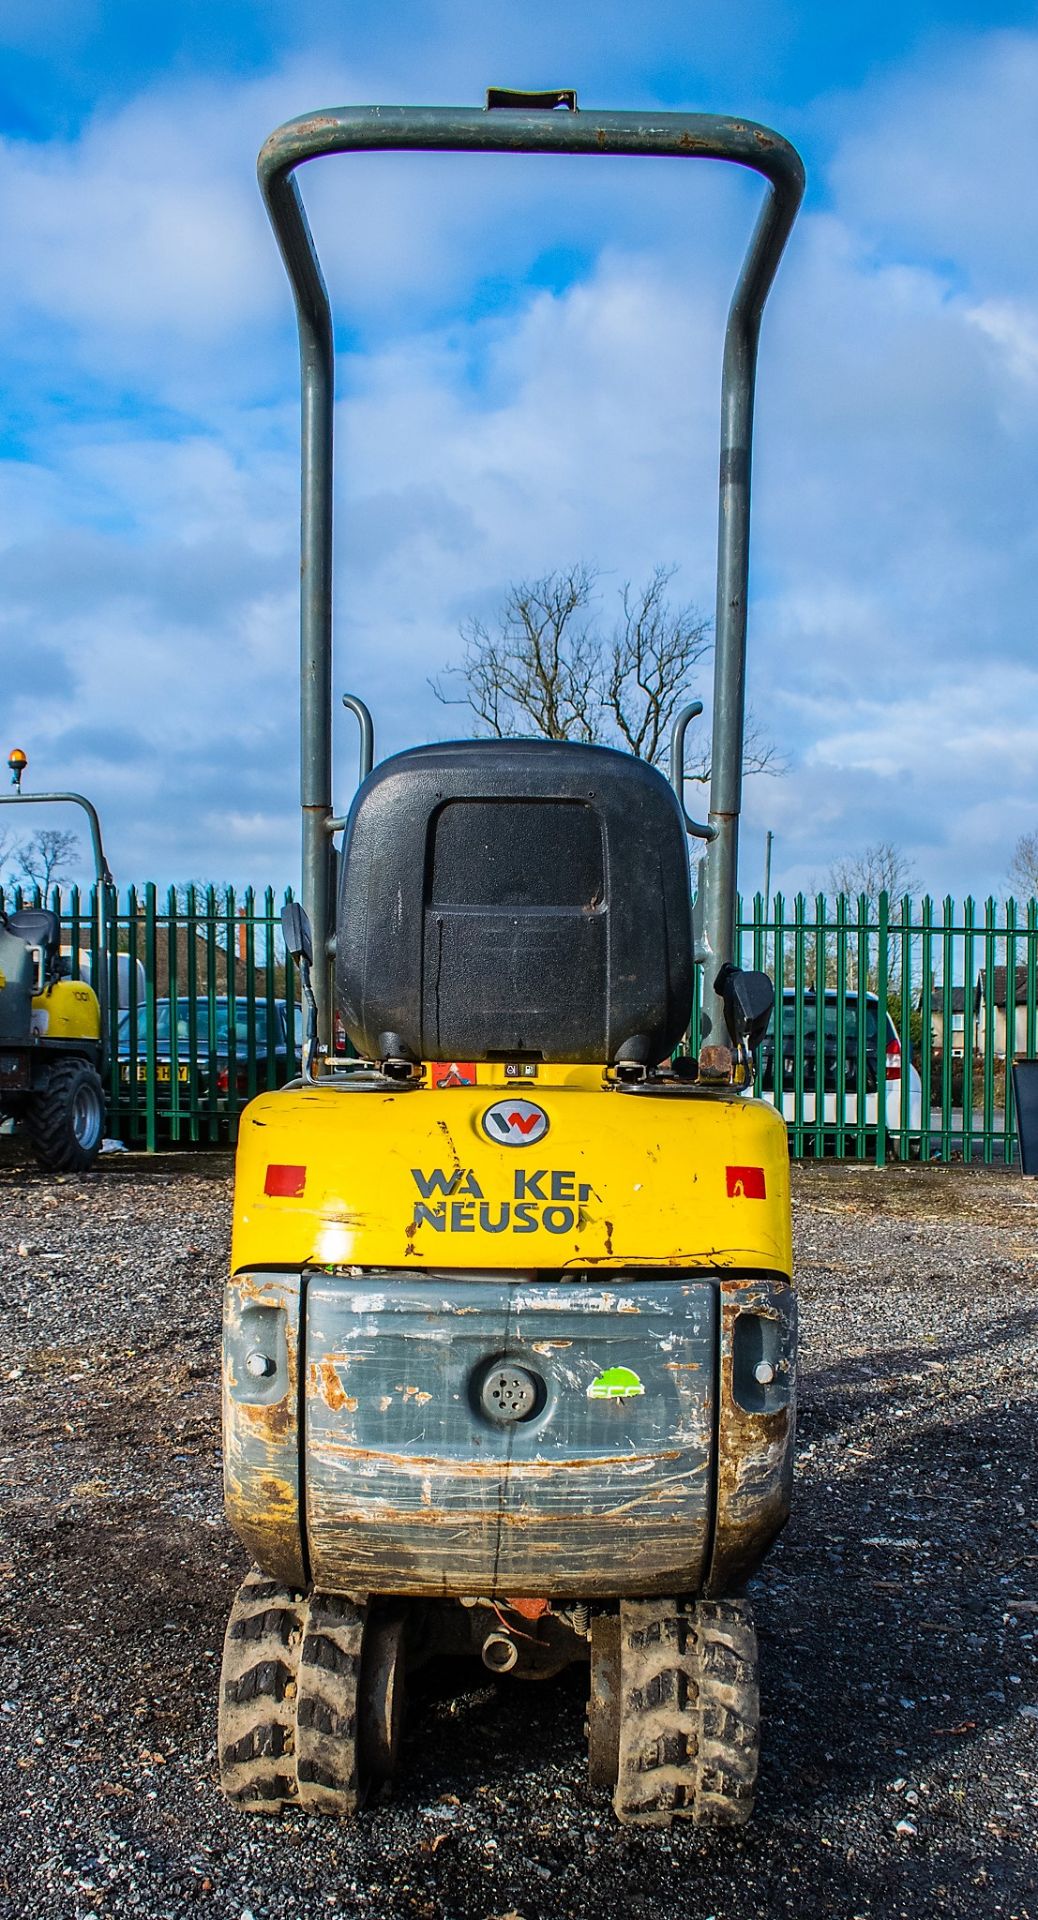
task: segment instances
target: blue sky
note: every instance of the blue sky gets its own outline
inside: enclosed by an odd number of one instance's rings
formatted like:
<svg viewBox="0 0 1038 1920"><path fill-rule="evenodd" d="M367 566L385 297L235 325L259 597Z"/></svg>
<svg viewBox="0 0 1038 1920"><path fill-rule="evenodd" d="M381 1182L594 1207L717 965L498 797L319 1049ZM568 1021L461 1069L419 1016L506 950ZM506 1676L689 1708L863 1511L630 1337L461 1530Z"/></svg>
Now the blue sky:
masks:
<svg viewBox="0 0 1038 1920"><path fill-rule="evenodd" d="M831 863L880 838L895 840L934 892L1000 891L1015 838L1037 824L1038 407L1038 7L1005 5L644 4L323 4L42 0L30 11L0 0L0 246L6 269L0 324L0 705L4 738L30 753L29 786L78 785L101 807L118 878L296 878L297 389L291 300L254 184L255 151L272 126L301 111L352 101L480 103L486 84L575 85L586 105L730 110L769 121L796 141L808 165L808 199L764 322L758 407L749 680L751 703L788 767L746 785L743 884L759 884L765 828L776 832L775 877L787 889L821 883ZM379 156L308 168L306 190L338 317L337 683L370 699L381 753L453 728L425 681L456 654L459 620L493 611L509 581L581 560L602 568L605 617L616 588L661 563L679 568L674 590L712 612L718 379L723 313L756 198L751 182L706 165ZM349 799L356 745L343 719L339 804Z"/></svg>

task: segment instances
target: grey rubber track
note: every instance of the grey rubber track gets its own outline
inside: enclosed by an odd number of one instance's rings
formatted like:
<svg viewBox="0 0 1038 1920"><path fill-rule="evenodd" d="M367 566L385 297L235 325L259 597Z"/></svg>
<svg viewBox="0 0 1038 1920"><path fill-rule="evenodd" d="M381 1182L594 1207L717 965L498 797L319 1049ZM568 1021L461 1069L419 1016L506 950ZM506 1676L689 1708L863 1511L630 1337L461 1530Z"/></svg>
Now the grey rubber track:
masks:
<svg viewBox="0 0 1038 1920"><path fill-rule="evenodd" d="M225 1795L248 1812L275 1812L291 1804L342 1818L355 1812L360 1800L357 1746L357 1695L365 1614L348 1600L319 1594L305 1596L283 1588L254 1568L245 1578L233 1604L225 1636L220 1697L218 1741L221 1783Z"/></svg>
<svg viewBox="0 0 1038 1920"><path fill-rule="evenodd" d="M752 1811L759 1747L759 1716L756 1636L748 1603L740 1598L685 1603L663 1600L621 1602L620 1668L621 1706L618 1775L612 1804L623 1824L668 1827L676 1816L704 1827L744 1824Z"/></svg>

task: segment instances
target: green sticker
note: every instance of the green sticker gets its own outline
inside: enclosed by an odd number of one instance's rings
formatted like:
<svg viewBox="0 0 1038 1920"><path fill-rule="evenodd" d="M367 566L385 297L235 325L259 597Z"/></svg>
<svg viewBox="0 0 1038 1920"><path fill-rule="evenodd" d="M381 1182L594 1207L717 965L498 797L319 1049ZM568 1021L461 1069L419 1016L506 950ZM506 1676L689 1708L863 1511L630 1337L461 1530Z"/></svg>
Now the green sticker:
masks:
<svg viewBox="0 0 1038 1920"><path fill-rule="evenodd" d="M599 1399L623 1399L644 1395L645 1389L638 1375L629 1368L616 1366L605 1370L594 1379L588 1389L587 1397Z"/></svg>

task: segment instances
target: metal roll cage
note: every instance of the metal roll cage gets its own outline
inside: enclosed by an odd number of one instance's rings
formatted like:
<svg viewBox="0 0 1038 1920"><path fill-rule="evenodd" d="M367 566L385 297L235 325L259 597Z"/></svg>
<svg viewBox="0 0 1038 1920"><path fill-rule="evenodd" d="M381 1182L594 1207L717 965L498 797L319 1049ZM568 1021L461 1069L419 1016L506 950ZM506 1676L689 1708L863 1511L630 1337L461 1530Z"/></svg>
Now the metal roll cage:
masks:
<svg viewBox="0 0 1038 1920"><path fill-rule="evenodd" d="M301 718L302 892L312 922L320 1044L330 1042L332 923L332 517L334 350L330 304L294 170L314 158L359 150L551 153L699 158L732 162L761 174L769 188L751 237L728 313L722 367L718 546L712 761L707 850L700 868L698 958L708 966L701 1025L704 1041L725 1039L724 1011L713 984L721 964L734 958L738 829L742 780L751 451L756 360L762 311L803 194L804 170L796 150L775 132L749 121L702 114L580 111L569 92L528 95L491 90L485 108L344 107L294 119L273 132L258 156L259 183L297 303L302 385L301 644Z"/></svg>

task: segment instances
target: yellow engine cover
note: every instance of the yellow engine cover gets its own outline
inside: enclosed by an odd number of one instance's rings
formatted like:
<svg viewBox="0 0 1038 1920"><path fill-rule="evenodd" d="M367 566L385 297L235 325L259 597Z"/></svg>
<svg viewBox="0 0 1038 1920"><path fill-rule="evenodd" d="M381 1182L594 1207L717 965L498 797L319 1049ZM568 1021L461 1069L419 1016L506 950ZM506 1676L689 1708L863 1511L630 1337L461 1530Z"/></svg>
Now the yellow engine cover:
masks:
<svg viewBox="0 0 1038 1920"><path fill-rule="evenodd" d="M502 1069L478 1067L478 1084L396 1091L316 1085L262 1094L243 1113L238 1144L232 1270L269 1266L501 1269L520 1270L657 1266L754 1269L788 1276L791 1272L789 1172L786 1125L774 1107L729 1090L624 1091L606 1084L600 1069L543 1067L537 1081L505 1082Z"/></svg>
<svg viewBox="0 0 1038 1920"><path fill-rule="evenodd" d="M34 1035L44 1040L81 1040L99 1043L101 1034L100 1008L97 996L91 987L82 981L62 980L49 986L32 1000L31 1027Z"/></svg>

